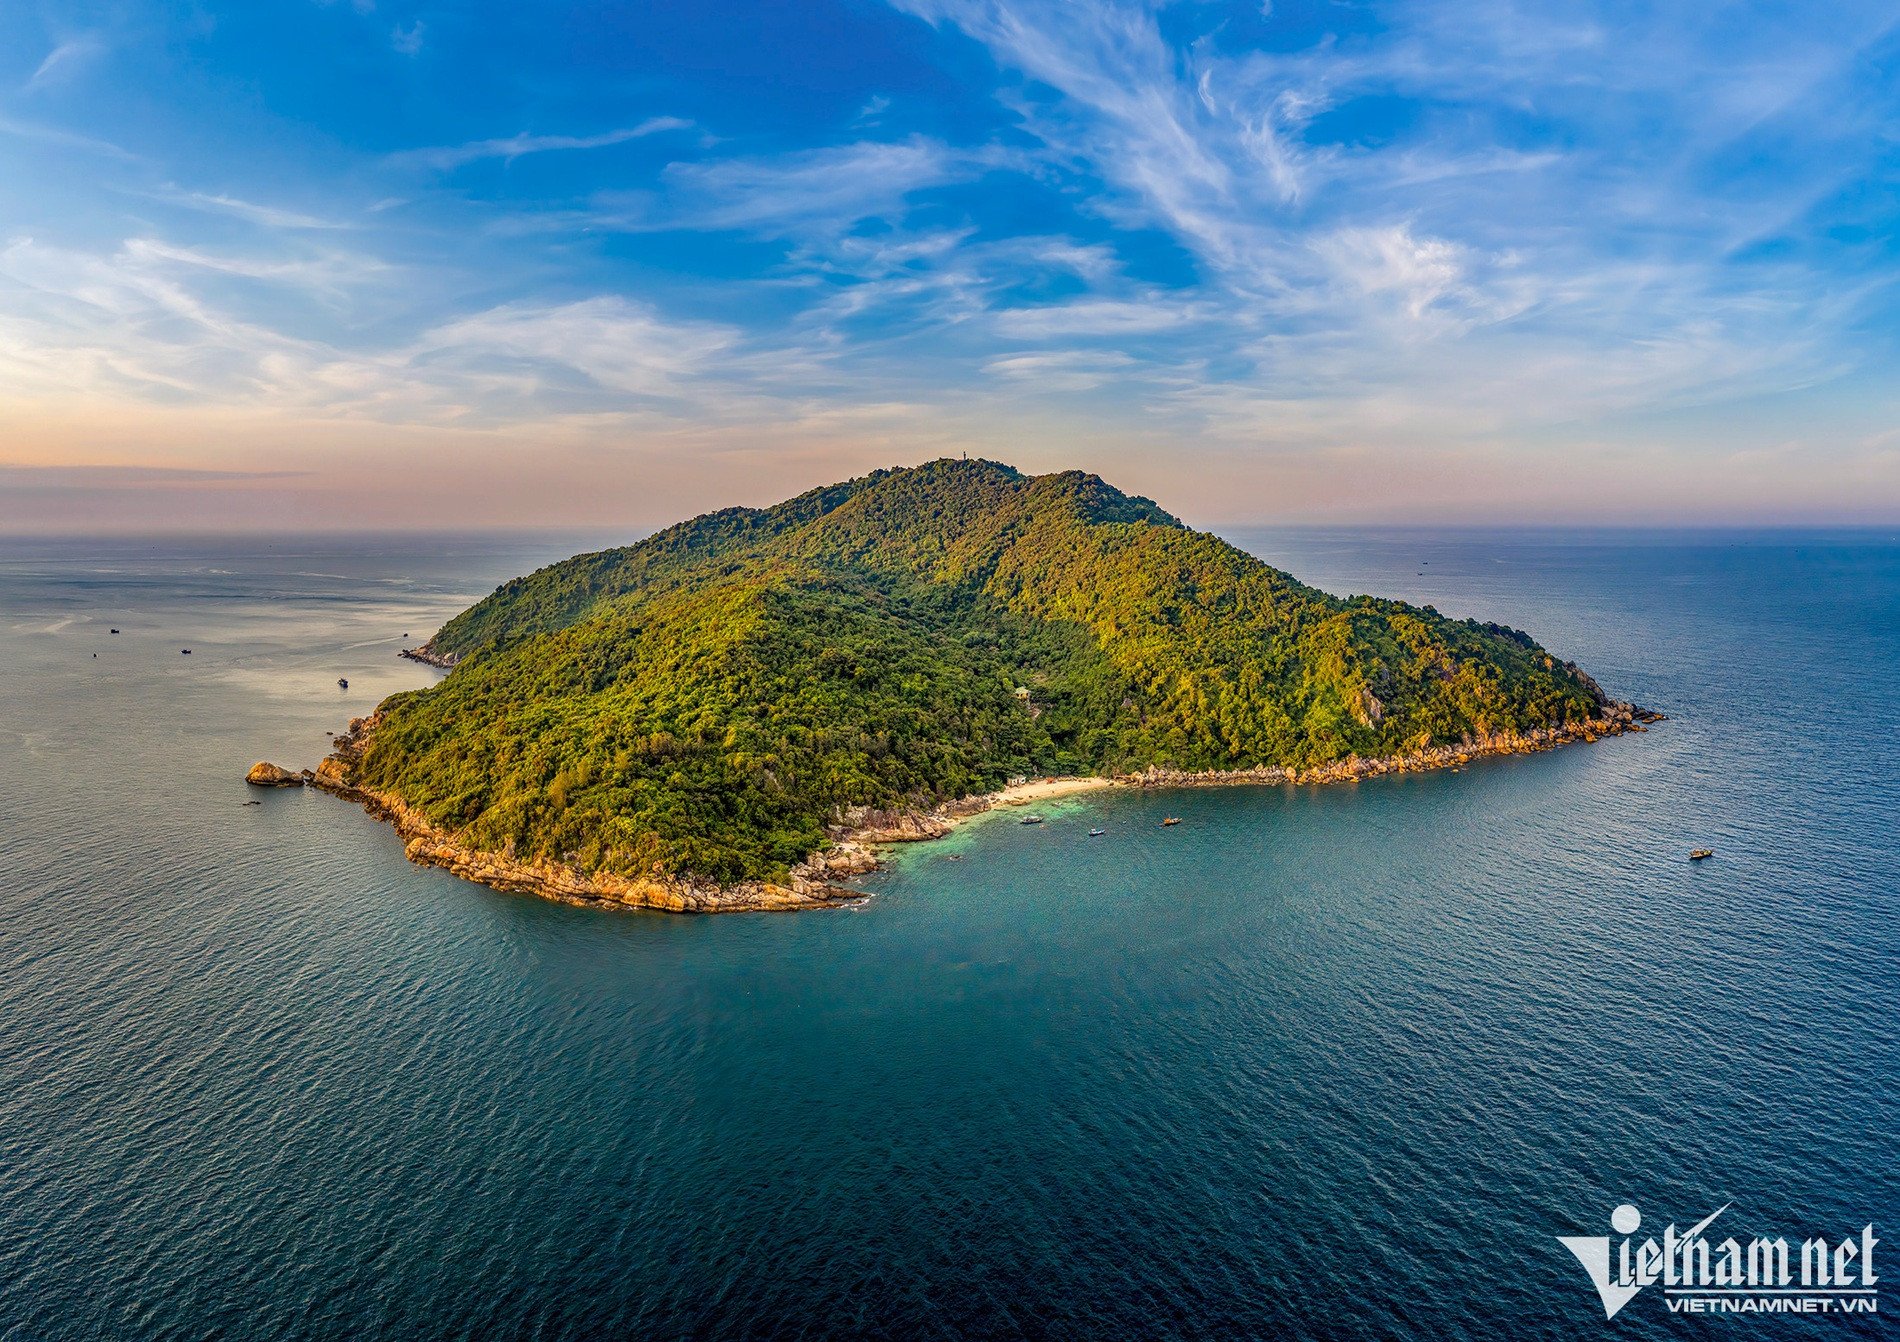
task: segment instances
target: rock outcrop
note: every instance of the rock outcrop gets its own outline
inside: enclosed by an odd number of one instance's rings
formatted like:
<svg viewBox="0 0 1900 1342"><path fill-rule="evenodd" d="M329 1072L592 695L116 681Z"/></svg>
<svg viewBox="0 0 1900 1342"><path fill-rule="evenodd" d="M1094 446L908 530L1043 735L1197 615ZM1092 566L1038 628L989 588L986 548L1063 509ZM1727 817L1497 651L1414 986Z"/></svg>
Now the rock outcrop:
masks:
<svg viewBox="0 0 1900 1342"><path fill-rule="evenodd" d="M246 783L261 787L302 787L311 777L308 771L295 772L269 762L259 761L251 767L246 776Z"/></svg>
<svg viewBox="0 0 1900 1342"><path fill-rule="evenodd" d="M438 654L427 644L414 648L407 648L399 651L398 656L444 670L452 669L460 659L454 654Z"/></svg>

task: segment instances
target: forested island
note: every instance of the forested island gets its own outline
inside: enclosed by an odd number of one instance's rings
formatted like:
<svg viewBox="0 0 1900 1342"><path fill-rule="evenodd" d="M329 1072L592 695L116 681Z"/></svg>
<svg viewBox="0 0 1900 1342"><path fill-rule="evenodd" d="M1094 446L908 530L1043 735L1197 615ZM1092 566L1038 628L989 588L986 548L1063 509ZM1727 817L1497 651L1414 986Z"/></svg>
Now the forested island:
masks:
<svg viewBox="0 0 1900 1342"><path fill-rule="evenodd" d="M566 899L687 910L809 907L858 896L834 880L869 865L869 841L934 835L1015 778L1069 776L1146 781L1321 781L1444 764L1635 729L1656 716L1611 700L1590 677L1519 631L1368 596L1333 598L1085 472L1030 476L994 462L942 460L817 489L768 509L733 508L694 518L628 547L579 556L510 582L445 625L417 654L452 670L438 685L392 696L341 738L312 780L395 822L414 858L493 885Z"/></svg>

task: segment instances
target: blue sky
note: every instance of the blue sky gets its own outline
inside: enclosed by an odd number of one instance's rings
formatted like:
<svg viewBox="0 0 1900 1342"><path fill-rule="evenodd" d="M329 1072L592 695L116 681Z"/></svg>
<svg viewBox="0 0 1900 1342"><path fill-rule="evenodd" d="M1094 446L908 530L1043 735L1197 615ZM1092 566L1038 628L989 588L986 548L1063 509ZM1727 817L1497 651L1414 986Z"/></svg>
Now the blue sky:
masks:
<svg viewBox="0 0 1900 1342"><path fill-rule="evenodd" d="M1895 370L1900 15L1879 5L1302 4L989 3L979 0L505 6L375 0L22 4L0 12L0 526L655 523L730 501L758 502L866 468L968 450L1041 470L1079 465L1163 499L1191 520L1900 520L1900 421Z"/></svg>

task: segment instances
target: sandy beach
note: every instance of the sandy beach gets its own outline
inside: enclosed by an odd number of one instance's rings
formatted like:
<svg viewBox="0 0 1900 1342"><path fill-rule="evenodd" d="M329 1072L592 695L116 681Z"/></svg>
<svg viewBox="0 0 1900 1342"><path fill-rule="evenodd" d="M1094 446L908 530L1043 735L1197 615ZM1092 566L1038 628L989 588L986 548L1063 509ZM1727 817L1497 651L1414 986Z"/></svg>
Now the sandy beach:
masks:
<svg viewBox="0 0 1900 1342"><path fill-rule="evenodd" d="M1002 789L989 795L988 799L993 807L1028 805L1034 802L1045 801L1080 792L1118 785L1121 780L1100 776L1049 778L1029 781Z"/></svg>

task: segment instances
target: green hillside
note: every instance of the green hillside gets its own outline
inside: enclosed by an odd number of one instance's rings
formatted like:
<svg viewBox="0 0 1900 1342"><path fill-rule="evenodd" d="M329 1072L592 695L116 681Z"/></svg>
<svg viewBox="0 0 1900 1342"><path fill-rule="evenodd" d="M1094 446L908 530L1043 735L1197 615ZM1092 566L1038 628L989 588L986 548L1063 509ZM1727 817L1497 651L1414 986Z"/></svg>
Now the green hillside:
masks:
<svg viewBox="0 0 1900 1342"><path fill-rule="evenodd" d="M443 627L430 649L459 663L438 686L389 699L355 781L398 797L472 848L632 876L775 879L826 842L825 826L847 806L906 806L995 789L1013 775L1322 764L1588 719L1601 701L1594 684L1517 632L1375 598L1334 599L1082 472L1030 477L993 462L944 460L817 490L767 510L730 509L686 522L630 547L577 557L512 582Z"/></svg>

